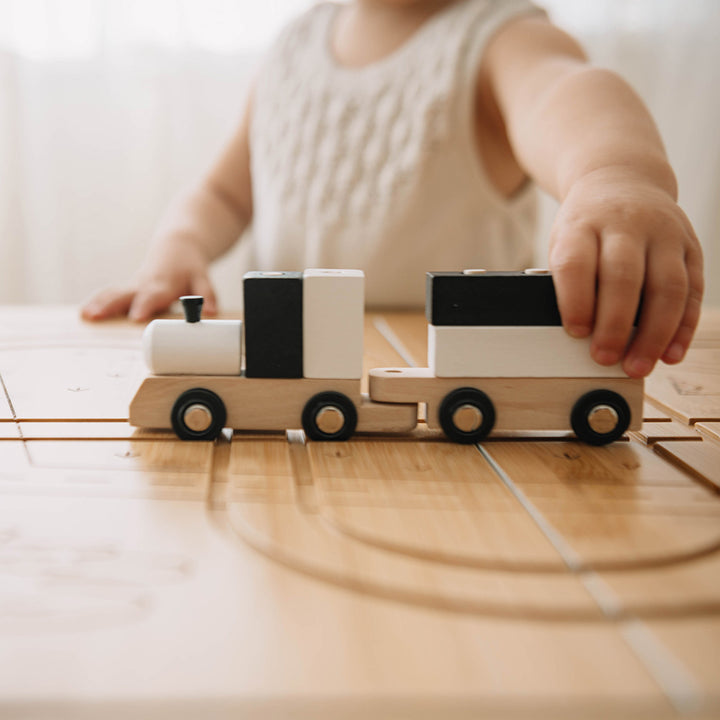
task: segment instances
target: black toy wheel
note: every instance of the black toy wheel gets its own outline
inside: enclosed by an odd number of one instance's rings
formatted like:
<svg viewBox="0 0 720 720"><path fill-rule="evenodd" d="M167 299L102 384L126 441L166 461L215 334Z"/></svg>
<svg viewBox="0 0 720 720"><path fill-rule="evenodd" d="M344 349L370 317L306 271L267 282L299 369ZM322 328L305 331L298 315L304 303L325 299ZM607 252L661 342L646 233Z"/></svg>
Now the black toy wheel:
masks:
<svg viewBox="0 0 720 720"><path fill-rule="evenodd" d="M630 425L631 415L630 409L624 398L617 393L609 390L596 390L587 393L578 400L573 408L571 415L571 426L577 437L584 442L593 445L600 446L613 442L621 437Z"/></svg>
<svg viewBox="0 0 720 720"><path fill-rule="evenodd" d="M352 401L342 393L336 392L322 392L312 397L305 406L302 415L302 425L307 436L313 440L334 441L344 441L352 436L357 426L357 411Z"/></svg>
<svg viewBox="0 0 720 720"><path fill-rule="evenodd" d="M220 397L210 390L200 388L196 388L184 392L179 396L174 405L171 414L171 420L173 429L179 438L185 440L214 440L219 436L226 423L227 415L225 406Z"/></svg>
<svg viewBox="0 0 720 720"><path fill-rule="evenodd" d="M490 433L495 423L495 410L492 402L486 394L476 388L464 387L452 391L443 400L439 409L439 419L441 427L448 438L456 442L464 444L478 443Z"/></svg>

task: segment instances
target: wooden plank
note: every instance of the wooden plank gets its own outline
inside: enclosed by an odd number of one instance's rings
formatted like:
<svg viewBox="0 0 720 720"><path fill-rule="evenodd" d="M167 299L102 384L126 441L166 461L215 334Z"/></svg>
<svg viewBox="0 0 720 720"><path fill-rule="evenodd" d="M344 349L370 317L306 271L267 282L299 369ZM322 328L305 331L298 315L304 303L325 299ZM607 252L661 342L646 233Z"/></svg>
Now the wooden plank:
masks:
<svg viewBox="0 0 720 720"><path fill-rule="evenodd" d="M700 443L665 442L654 445L655 451L705 483L716 491L720 493L720 446L710 441L704 441Z"/></svg>
<svg viewBox="0 0 720 720"><path fill-rule="evenodd" d="M436 587L458 587L459 579L450 580L442 565L425 567L396 553L386 555L355 541L326 520L322 501L311 505L312 494L323 480L335 478L342 467L358 470L358 475L367 476L371 468L388 467L391 475L402 470L402 481L413 485L414 492L420 497L419 478L431 483L435 468L456 469L464 463L452 457L457 448L446 443L433 443L436 452L420 456L406 443L407 452L400 457L394 451L373 453L379 442L309 445L306 452L311 456L322 455L308 467L317 470L317 476L294 478L298 466L290 454L296 450L281 439L234 437L228 471L231 484L228 506L232 525L241 537L278 562L296 569L299 577L314 577L355 591L337 596L323 584L314 584L325 602L316 601L315 611L321 613L324 623L331 623L334 604L345 597L364 604L366 617L376 603L370 598L375 594L395 599L399 602L380 605L407 618L407 603L424 605L438 601L431 592ZM485 674L472 671L474 687L484 693L504 693L507 686L528 687L522 668L536 652L540 657L560 646L563 658L573 652L566 643L579 634L593 650L577 658L582 667L597 652L615 657L624 665L633 657L628 669L634 674L633 665L637 660L627 647L601 648L602 643L612 640L606 631L614 626L605 626L600 634L585 624L559 625L525 624L516 636L513 623L477 618L470 622L452 614L423 611L423 622L407 639L408 625L402 621L404 650L398 655L391 643L382 649L383 655L406 668L410 657L423 658L421 664L411 663L418 671L425 663L424 653L417 655L407 645L423 642L439 617L471 631L470 666L476 667L492 657L494 691L485 687ZM471 612L476 603L493 607L487 581L513 588L513 581L496 574L476 573L473 586L477 591L477 598L438 599L449 608L456 606ZM414 697L420 697L448 679L444 663L439 666L433 680L424 689L414 688ZM303 595L274 582L273 593L298 599ZM396 636L393 632L387 638L373 621L374 646ZM474 476L486 488L495 486L491 477L475 471ZM351 478L352 492L366 486L361 478ZM398 683L396 671L389 668L382 673L392 682ZM342 560L337 567L329 563L329 558L340 553ZM350 448L359 453L358 462L348 462ZM601 661L594 671L606 676L607 666ZM523 587L521 591L536 599L537 589ZM383 503L384 495L374 494L375 508ZM532 638L538 629L549 642ZM451 671L463 674L464 663ZM516 653L522 653L524 659L517 666ZM355 682L345 671L343 681ZM452 711L444 707L443 715L452 717ZM477 639L472 628L483 628ZM530 643L522 648L521 635ZM510 602L510 614L519 608ZM274 614L281 610L288 605L282 602ZM323 660L315 653L313 664ZM442 498L438 487L433 497ZM536 697L533 713L539 712ZM658 691L653 689L644 701ZM434 648L439 653L442 643Z"/></svg>
<svg viewBox="0 0 720 720"><path fill-rule="evenodd" d="M70 346L5 349L0 352L0 366L3 372L3 379L18 420L122 420L127 418L129 401L144 372L139 349L123 346L118 348Z"/></svg>
<svg viewBox="0 0 720 720"><path fill-rule="evenodd" d="M37 496L82 496L139 497L191 500L204 500L207 496L212 468L212 443L184 443L180 441L82 441L72 440L50 441L40 440L21 443L2 443L0 448L7 463L7 471L0 475L0 491L4 494L27 494ZM13 451L9 457L6 448Z"/></svg>
<svg viewBox="0 0 720 720"><path fill-rule="evenodd" d="M678 559L694 557L696 553L720 540L718 525L720 503L712 493L697 485L684 473L639 444L616 444L602 448L556 443L500 443L486 445L487 451L508 477L551 524L584 565L595 567L639 568ZM697 447L700 443L681 443L674 445Z"/></svg>
<svg viewBox="0 0 720 720"><path fill-rule="evenodd" d="M33 348L92 344L96 346L107 343L139 346L144 325L130 322L125 319L117 319L96 323L85 322L81 320L77 306L31 305L33 306L0 306L0 339L4 347L11 345Z"/></svg>
<svg viewBox="0 0 720 720"><path fill-rule="evenodd" d="M546 444L529 453L525 444L510 453L506 445L488 445L487 449L565 546L572 559L582 568L594 568L588 579L610 606L643 618L668 616L685 617L720 612L720 503L715 495L643 447L633 443L597 449ZM680 442L673 445L698 445Z"/></svg>
<svg viewBox="0 0 720 720"><path fill-rule="evenodd" d="M289 446L284 434L273 438L258 436L245 436L234 434L232 440L226 466L222 472L222 477L218 477L217 466L214 475L215 481L225 481L228 486L224 496L216 499L218 507L226 507L227 501L270 503L282 502L293 503L295 496L292 478L293 472Z"/></svg>
<svg viewBox="0 0 720 720"><path fill-rule="evenodd" d="M451 572L452 568L434 563L422 569L414 566L415 562L399 553L376 554L374 547L347 536L335 526L324 528L323 516L315 511L315 506L300 499L309 495L298 493L297 505L273 503L232 503L229 507L231 524L241 537L270 558L293 569L299 573L352 591L355 596L388 598L404 606L420 605L429 609L442 609L445 614L477 614L476 622L485 623L484 617L496 613L499 587L490 592L486 582L503 583L502 612L542 616L553 611L544 605L543 589L524 583L534 576L487 572L475 572L471 595L462 580L463 572ZM505 651L491 657L493 672L501 683L518 672L509 657L516 651L505 635ZM558 606L553 610L567 616L578 612L580 608L570 608L557 583L564 575L545 575L544 589L551 588ZM644 648L625 634L625 625L602 624L621 633L627 648L641 665L648 661ZM669 683L661 685L672 694L678 690L677 678L672 677L674 669L660 673L653 666L653 677ZM563 643L563 629L569 625L557 624L559 643ZM484 688L483 674L475 672L475 683ZM518 604L518 593L526 593L526 605ZM488 644L479 642L476 651L482 652L488 649ZM553 632L547 622L535 626ZM503 628L507 624L499 619L494 627ZM301 511L305 521L300 524L297 510ZM524 653L534 655L534 648L525 648ZM543 647L547 653L551 641ZM583 624L571 623L576 628ZM544 672L539 666L535 672Z"/></svg>
<svg viewBox="0 0 720 720"><path fill-rule="evenodd" d="M655 371L646 379L646 393L653 403L668 411L672 415L687 424L703 421L720 421L720 348L691 348L682 364L676 366L658 365Z"/></svg>
<svg viewBox="0 0 720 720"><path fill-rule="evenodd" d="M349 477L348 485L360 488L370 474L368 467L387 466L390 473L411 462L404 475L410 493L420 494L417 482L413 482L424 463L442 464L442 458L450 458L453 452L430 453L417 457L412 444L404 443L404 452L372 452L378 443L312 443L306 446L268 441L261 445L234 441L228 471L230 483L227 507L234 526L248 542L275 559L309 575L340 586L419 605L471 613L482 612L545 614L561 618L567 613L597 618L598 611L579 581L565 573L552 548L547 548L544 557L556 572L552 579L514 574L507 576L499 569L486 576L468 568L440 562L424 563L421 551L414 556L403 548L383 546L382 494L370 503L377 511L379 532L369 537L338 520L326 488L341 465L364 477ZM433 535L450 537L457 524L447 513L436 521ZM421 535L430 533L433 525L419 524L409 511L405 529ZM496 483L476 452L477 471L491 488ZM409 510L428 505L428 501L408 500ZM548 589L557 582L562 600ZM447 443L433 443L435 447L457 450ZM358 460L343 461L356 451ZM495 537L494 546L499 546L501 537ZM533 558L543 557L536 548ZM524 518L518 514L518 528ZM495 524L499 536L503 531ZM455 468L464 463L456 460ZM542 537L534 537L542 545Z"/></svg>
<svg viewBox="0 0 720 720"><path fill-rule="evenodd" d="M210 468L212 449L212 443L187 443L177 440L136 443L132 441L99 441L90 443L70 440L66 442L37 440L25 442L33 467L82 468L101 470L114 470L120 468L124 471L191 473L209 472Z"/></svg>
<svg viewBox="0 0 720 720"><path fill-rule="evenodd" d="M337 531L371 545L440 562L485 568L564 571L562 559L474 447L457 447L445 442L417 444L389 441L372 443L347 443L341 448L316 443L307 446L320 513Z"/></svg>
<svg viewBox="0 0 720 720"><path fill-rule="evenodd" d="M135 428L131 426L126 422L106 421L101 422L85 421L66 422L44 421L42 422L24 422L18 423L23 439L30 440L169 440L177 439L173 431L154 431Z"/></svg>
<svg viewBox="0 0 720 720"><path fill-rule="evenodd" d="M648 568L634 572L604 571L597 573L614 598L616 603L628 612L640 615L648 622L655 618L664 617L685 621L701 617L707 619L720 616L720 548L716 542L715 546L708 544L706 553L688 561Z"/></svg>
<svg viewBox="0 0 720 720"><path fill-rule="evenodd" d="M676 421L667 422L663 421L659 422L651 422L645 421L640 429L633 434L643 442L647 444L652 444L656 442L671 440L701 441L702 437L693 426L688 426Z"/></svg>
<svg viewBox="0 0 720 720"><path fill-rule="evenodd" d="M509 717L526 718L618 717L624 711L664 720L674 713L661 691L614 624L557 623L552 624L467 617L420 609L339 590L263 559L233 533L223 532L225 513L202 513L191 503L19 497L5 499L0 506L0 528L16 528L1 546L5 568L17 568L0 592L3 602L3 641L0 645L0 707L5 715L84 716L101 706L104 714L121 716L130 704L159 718L180 716L190 707L229 716L321 718L384 716L431 718ZM41 660L53 672L37 672Z"/></svg>
<svg viewBox="0 0 720 720"><path fill-rule="evenodd" d="M439 563L433 563L398 552L390 552L343 533L337 526L323 522L311 484L294 488L295 502L258 502L257 498L238 500L236 496L228 502L228 516L232 526L242 539L274 561L308 577L363 595L391 600L406 605L465 615L534 619L581 619L598 621L602 615L578 579L567 574L541 575L511 574L500 571L485 571Z"/></svg>
<svg viewBox="0 0 720 720"><path fill-rule="evenodd" d="M643 418L645 422L669 422L672 418L664 411L659 409L646 399L643 405Z"/></svg>
<svg viewBox="0 0 720 720"><path fill-rule="evenodd" d="M720 617L703 617L686 619L681 622L655 621L648 624L651 631L685 668L706 695L710 705L714 699L717 712L720 693Z"/></svg>
<svg viewBox="0 0 720 720"><path fill-rule="evenodd" d="M694 426L702 436L713 441L720 441L720 422L705 422L703 423L698 423Z"/></svg>
<svg viewBox="0 0 720 720"><path fill-rule="evenodd" d="M0 440L17 440L21 437L18 423L11 421L0 422Z"/></svg>

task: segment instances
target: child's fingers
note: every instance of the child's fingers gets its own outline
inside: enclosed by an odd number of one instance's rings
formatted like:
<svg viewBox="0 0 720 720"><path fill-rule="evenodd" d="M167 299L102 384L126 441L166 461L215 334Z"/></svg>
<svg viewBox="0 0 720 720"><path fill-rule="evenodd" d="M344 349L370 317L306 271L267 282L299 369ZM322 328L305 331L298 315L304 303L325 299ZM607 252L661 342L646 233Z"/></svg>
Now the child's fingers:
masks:
<svg viewBox="0 0 720 720"><path fill-rule="evenodd" d="M133 301L128 314L129 318L136 322L140 322L148 320L154 315L167 310L174 301L177 300L178 294L170 289L162 288L164 289L154 289L143 292L138 292Z"/></svg>
<svg viewBox="0 0 720 720"><path fill-rule="evenodd" d="M685 355L692 339L700 317L702 300L704 288L703 263L702 254L698 247L694 246L686 253L686 266L689 286L687 300L680 325L664 352L661 359L668 364L674 364L680 362Z"/></svg>
<svg viewBox="0 0 720 720"><path fill-rule="evenodd" d="M619 362L625 353L639 302L645 271L645 246L629 235L622 233L605 235L600 254L598 273L598 294L596 308L596 316L591 347L591 354L595 361L602 365L611 365Z"/></svg>
<svg viewBox="0 0 720 720"><path fill-rule="evenodd" d="M588 337L592 331L595 308L595 280L597 269L598 242L594 231L588 229L566 237L558 237L554 243L550 255L550 267L552 271L559 309L563 324L567 332L574 337Z"/></svg>
<svg viewBox="0 0 720 720"><path fill-rule="evenodd" d="M679 326L687 304L689 283L684 261L684 253L681 247L675 246L663 251L649 254L647 262L647 271L642 311L638 331L624 359L623 368L630 377L643 377L649 374L657 361L665 351Z"/></svg>
<svg viewBox="0 0 720 720"><path fill-rule="evenodd" d="M204 314L212 316L216 315L218 310L216 294L210 280L206 274L202 274L193 277L191 281L191 294L200 295L204 297L203 312Z"/></svg>
<svg viewBox="0 0 720 720"><path fill-rule="evenodd" d="M86 320L97 321L127 315L135 294L135 289L122 290L117 288L106 288L93 295L89 300L84 303L81 309L81 317Z"/></svg>

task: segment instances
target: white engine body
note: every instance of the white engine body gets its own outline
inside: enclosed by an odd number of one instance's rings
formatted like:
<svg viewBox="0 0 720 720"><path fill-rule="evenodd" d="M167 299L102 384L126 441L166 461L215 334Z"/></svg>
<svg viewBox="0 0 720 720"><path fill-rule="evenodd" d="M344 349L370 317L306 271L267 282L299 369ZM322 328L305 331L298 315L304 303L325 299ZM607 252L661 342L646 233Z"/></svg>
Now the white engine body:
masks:
<svg viewBox="0 0 720 720"><path fill-rule="evenodd" d="M154 320L146 328L143 335L143 349L146 364L152 373L159 375L240 375L242 367L242 320L203 320L193 323L175 320Z"/></svg>

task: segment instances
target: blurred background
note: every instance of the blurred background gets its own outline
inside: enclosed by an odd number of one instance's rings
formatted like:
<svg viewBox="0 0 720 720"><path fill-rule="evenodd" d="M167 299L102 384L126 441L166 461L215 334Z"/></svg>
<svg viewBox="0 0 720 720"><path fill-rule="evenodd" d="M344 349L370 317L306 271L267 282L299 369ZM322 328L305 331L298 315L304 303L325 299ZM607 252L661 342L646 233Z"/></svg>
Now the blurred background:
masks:
<svg viewBox="0 0 720 720"><path fill-rule="evenodd" d="M139 264L157 219L173 196L198 179L234 128L242 107L249 78L262 53L287 20L313 3L305 0L0 0L0 303L77 303L99 286L126 281ZM720 6L717 0L539 0L557 23L579 37L596 64L619 70L643 97L656 118L680 182L681 203L695 225L706 254L707 305L720 305ZM241 244L214 269L222 304L229 309L239 304L243 254ZM548 231L556 205L543 197L537 263L545 266Z"/></svg>

